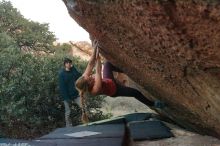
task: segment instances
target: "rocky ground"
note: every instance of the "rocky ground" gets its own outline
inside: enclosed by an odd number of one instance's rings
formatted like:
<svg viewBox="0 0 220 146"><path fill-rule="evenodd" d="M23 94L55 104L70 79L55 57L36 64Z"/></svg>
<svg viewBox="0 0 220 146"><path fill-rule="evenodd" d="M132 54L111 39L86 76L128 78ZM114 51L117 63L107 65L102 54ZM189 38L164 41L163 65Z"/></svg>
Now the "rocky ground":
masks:
<svg viewBox="0 0 220 146"><path fill-rule="evenodd" d="M213 137L205 135L200 135L196 133L188 131L177 126L166 122L164 122L167 126L171 128L173 130L171 130L175 137L166 139L149 141L138 141L132 142L131 146L220 146L220 140L217 139ZM107 97L106 102L103 107L103 111L106 113L111 113L114 115L112 116L117 116L135 112L154 112L143 104L131 97L119 97L115 98Z"/></svg>
<svg viewBox="0 0 220 146"><path fill-rule="evenodd" d="M162 140L151 141L147 141L133 142L133 146L220 146L220 140L217 139L213 137L200 135L195 133L191 132L185 130L174 126L169 124L166 125L169 125L172 129L172 131L175 136L174 138L170 138Z"/></svg>
<svg viewBox="0 0 220 146"><path fill-rule="evenodd" d="M130 113L139 112L153 112L152 110L132 97L120 97L114 98L110 97L106 97L106 102L103 106L102 110L106 113L110 113L114 116L118 116Z"/></svg>

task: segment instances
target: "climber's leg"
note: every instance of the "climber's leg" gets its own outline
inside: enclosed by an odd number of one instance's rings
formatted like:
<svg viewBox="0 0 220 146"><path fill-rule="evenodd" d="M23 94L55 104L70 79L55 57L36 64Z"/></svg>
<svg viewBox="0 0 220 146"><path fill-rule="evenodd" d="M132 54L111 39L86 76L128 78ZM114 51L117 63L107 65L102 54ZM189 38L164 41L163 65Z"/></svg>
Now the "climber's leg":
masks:
<svg viewBox="0 0 220 146"><path fill-rule="evenodd" d="M136 98L138 100L144 104L148 106L154 106L154 102L147 99L141 92L136 89L124 86L122 86L118 84L117 85L117 89L116 93L113 97L119 96L132 97Z"/></svg>
<svg viewBox="0 0 220 146"><path fill-rule="evenodd" d="M103 72L103 78L113 79L111 80L115 81L113 73L113 71L119 72L123 72L121 70L114 66L109 62L105 62Z"/></svg>

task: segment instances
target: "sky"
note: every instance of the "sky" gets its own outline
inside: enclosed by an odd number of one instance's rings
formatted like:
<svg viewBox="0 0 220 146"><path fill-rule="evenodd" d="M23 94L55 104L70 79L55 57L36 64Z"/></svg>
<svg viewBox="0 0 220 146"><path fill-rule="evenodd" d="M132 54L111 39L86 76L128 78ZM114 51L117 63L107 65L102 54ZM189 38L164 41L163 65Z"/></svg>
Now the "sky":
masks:
<svg viewBox="0 0 220 146"><path fill-rule="evenodd" d="M90 42L89 35L89 34L72 19L68 13L67 9L62 0L7 0L12 2L14 7L18 9L23 16L28 19L42 23L49 23L50 31L54 32L54 33L57 39L58 37L58 42L67 42L71 40L72 41L86 41Z"/></svg>

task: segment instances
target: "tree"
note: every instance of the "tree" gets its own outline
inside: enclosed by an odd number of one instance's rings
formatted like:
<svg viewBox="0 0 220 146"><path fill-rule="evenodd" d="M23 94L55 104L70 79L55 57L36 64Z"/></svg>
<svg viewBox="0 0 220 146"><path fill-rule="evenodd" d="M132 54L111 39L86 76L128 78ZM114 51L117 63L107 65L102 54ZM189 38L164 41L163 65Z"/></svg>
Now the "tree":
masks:
<svg viewBox="0 0 220 146"><path fill-rule="evenodd" d="M6 34L8 33L2 32L4 33L0 33L0 48L16 47L17 47L16 44L15 40L8 35Z"/></svg>
<svg viewBox="0 0 220 146"><path fill-rule="evenodd" d="M30 51L37 51L52 52L53 50L53 43L56 39L54 33L49 31L49 27L48 24L41 24L37 22L31 21L24 18L17 9L12 6L11 2L2 1L1 3L0 1L0 33L4 32L5 33L14 39L17 45L21 50Z"/></svg>

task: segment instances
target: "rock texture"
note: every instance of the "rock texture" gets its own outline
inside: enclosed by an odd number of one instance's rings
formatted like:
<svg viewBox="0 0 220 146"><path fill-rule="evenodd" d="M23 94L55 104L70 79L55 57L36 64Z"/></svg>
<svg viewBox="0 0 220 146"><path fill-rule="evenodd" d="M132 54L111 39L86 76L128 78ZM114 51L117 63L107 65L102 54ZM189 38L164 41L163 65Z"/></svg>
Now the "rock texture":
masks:
<svg viewBox="0 0 220 146"><path fill-rule="evenodd" d="M165 123L171 130L175 137L164 139L152 141L135 141L133 142L133 146L220 146L220 140L209 136L205 136L201 135L182 129L179 127L178 126L167 123Z"/></svg>
<svg viewBox="0 0 220 146"><path fill-rule="evenodd" d="M115 65L119 67L131 78L151 94L152 100L159 99L167 103L168 107L160 111L160 113L172 119L177 123L185 127L203 134L213 135L220 138L220 42L220 5L217 1L211 0L209 1L201 0L104 0L63 0L66 5L70 15L85 29L90 33L92 39L96 38L100 41L101 53L103 56Z"/></svg>

